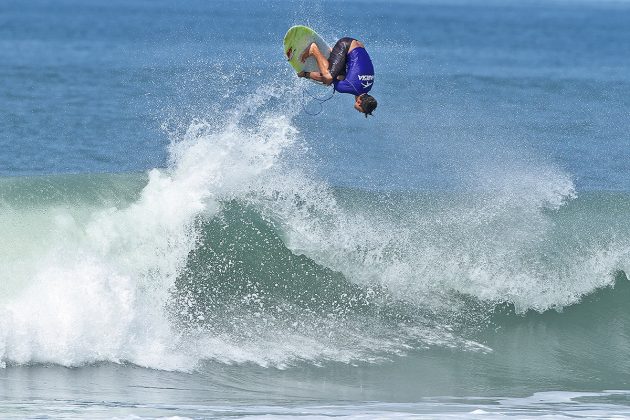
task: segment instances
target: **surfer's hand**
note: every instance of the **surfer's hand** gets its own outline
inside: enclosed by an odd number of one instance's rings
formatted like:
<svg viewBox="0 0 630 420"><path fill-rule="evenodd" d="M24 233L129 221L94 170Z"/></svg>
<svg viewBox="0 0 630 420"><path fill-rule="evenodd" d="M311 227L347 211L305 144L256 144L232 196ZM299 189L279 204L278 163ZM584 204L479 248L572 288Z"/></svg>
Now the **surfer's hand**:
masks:
<svg viewBox="0 0 630 420"><path fill-rule="evenodd" d="M312 54L313 56L313 47L317 48L317 46L313 43L311 43L304 51L301 55L300 58L301 62L304 63Z"/></svg>
<svg viewBox="0 0 630 420"><path fill-rule="evenodd" d="M302 71L298 73L297 72L298 77L303 78L310 78L310 72Z"/></svg>

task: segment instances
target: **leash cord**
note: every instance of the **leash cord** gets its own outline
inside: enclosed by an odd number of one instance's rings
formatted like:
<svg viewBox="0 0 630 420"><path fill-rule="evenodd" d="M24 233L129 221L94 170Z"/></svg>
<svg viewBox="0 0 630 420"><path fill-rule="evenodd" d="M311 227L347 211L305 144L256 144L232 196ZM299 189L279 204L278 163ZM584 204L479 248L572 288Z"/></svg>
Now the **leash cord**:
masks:
<svg viewBox="0 0 630 420"><path fill-rule="evenodd" d="M333 86L332 93L327 97L322 99L316 96L309 92L307 88L304 88L302 92L303 96L302 107L305 114L312 116L316 116L320 114L323 110L323 104L327 101L333 98L335 90ZM317 112L313 113L309 112L306 108L305 103L309 100L313 100L318 103L320 108ZM311 98L309 99L307 98L307 94Z"/></svg>

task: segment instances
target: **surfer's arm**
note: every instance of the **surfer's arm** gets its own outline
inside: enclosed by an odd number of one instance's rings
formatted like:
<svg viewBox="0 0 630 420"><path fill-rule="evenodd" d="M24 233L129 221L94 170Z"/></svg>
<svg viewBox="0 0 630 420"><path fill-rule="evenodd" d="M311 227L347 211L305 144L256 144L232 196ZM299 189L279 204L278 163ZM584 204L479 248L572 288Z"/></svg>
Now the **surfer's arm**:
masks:
<svg viewBox="0 0 630 420"><path fill-rule="evenodd" d="M324 77L321 73L317 72L308 72L304 71L299 73L298 72L298 77L310 78L311 79L322 83L326 85L330 85L332 82L332 78L328 77Z"/></svg>
<svg viewBox="0 0 630 420"><path fill-rule="evenodd" d="M310 72L310 73L309 77L313 80L320 82L326 85L330 85L333 81L331 77L324 77L321 73L317 72Z"/></svg>

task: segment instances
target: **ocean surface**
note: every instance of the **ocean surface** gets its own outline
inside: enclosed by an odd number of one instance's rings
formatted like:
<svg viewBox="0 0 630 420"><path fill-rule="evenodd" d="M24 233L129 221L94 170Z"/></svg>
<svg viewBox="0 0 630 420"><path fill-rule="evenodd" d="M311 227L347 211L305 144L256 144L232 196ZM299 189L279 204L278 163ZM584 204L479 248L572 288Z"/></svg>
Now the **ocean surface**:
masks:
<svg viewBox="0 0 630 420"><path fill-rule="evenodd" d="M4 0L0 3L0 419L308 418L630 418L630 3L625 1L409 0L320 1ZM290 25L311 25L331 44L343 35L362 39L375 64L377 109L369 120L352 109L353 97L337 93L320 107L330 90L296 78L283 56L282 39Z"/></svg>

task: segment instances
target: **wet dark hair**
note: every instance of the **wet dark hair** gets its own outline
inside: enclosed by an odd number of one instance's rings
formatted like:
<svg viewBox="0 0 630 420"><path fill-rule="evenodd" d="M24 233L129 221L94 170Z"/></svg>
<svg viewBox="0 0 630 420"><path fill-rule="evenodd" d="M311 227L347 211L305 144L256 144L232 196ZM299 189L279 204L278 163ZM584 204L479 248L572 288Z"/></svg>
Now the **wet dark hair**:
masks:
<svg viewBox="0 0 630 420"><path fill-rule="evenodd" d="M372 115L372 113L377 107L377 102L375 98L365 93L360 96L361 100L361 108L367 119L368 115Z"/></svg>

